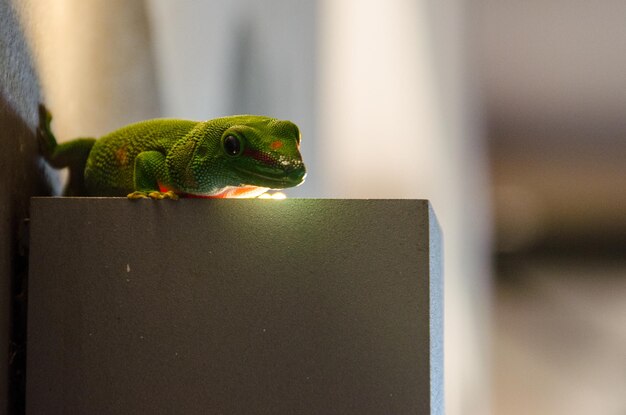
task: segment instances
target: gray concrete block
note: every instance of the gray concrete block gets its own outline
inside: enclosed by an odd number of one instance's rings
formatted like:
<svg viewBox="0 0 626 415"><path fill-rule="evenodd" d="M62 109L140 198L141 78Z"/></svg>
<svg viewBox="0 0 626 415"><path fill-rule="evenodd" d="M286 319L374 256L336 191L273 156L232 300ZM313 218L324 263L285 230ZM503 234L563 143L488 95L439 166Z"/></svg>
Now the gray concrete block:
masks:
<svg viewBox="0 0 626 415"><path fill-rule="evenodd" d="M369 414L443 414L442 295L440 237L434 214L426 200L225 200L133 201L111 198L34 198L32 204L28 345L27 414L78 413Z"/></svg>

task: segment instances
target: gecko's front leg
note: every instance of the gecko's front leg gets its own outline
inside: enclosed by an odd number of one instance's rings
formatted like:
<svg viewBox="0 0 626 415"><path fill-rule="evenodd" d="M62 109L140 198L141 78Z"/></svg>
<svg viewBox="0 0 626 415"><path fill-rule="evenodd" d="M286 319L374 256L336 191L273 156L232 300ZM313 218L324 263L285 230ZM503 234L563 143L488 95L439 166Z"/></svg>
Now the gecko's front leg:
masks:
<svg viewBox="0 0 626 415"><path fill-rule="evenodd" d="M143 198L160 199L171 199L175 200L179 197L175 192L171 191L164 192L160 191L159 182L165 181L167 177L167 168L165 155L157 151L146 151L141 153L136 157L134 165L134 185L135 191L126 196L130 199L139 199Z"/></svg>

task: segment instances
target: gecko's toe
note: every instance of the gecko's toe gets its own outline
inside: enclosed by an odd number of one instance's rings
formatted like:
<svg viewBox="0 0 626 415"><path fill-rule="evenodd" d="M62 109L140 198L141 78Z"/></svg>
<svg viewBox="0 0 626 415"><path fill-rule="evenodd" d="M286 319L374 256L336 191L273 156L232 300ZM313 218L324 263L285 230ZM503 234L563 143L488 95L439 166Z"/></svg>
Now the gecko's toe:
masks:
<svg viewBox="0 0 626 415"><path fill-rule="evenodd" d="M163 198L167 198L173 200L178 200L179 198L179 196L175 193L172 191L168 191L162 194Z"/></svg>
<svg viewBox="0 0 626 415"><path fill-rule="evenodd" d="M144 192L139 191L135 191L127 195L127 198L130 199L134 200L137 199L143 199L148 198L148 195Z"/></svg>

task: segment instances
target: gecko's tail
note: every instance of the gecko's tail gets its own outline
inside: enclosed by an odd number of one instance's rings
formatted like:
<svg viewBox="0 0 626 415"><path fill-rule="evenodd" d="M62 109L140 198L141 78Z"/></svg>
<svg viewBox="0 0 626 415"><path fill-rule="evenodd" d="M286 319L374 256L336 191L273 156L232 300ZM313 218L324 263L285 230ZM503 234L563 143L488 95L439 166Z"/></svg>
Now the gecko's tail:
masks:
<svg viewBox="0 0 626 415"><path fill-rule="evenodd" d="M84 172L87 159L92 148L96 140L93 138L79 138L62 144L58 144L56 139L50 128L52 117L50 113L44 105L40 103L39 108L39 126L37 130L37 134L41 153L44 158L52 167L57 168L69 167L69 179L64 194L67 196L73 196L86 195L86 191L84 181Z"/></svg>

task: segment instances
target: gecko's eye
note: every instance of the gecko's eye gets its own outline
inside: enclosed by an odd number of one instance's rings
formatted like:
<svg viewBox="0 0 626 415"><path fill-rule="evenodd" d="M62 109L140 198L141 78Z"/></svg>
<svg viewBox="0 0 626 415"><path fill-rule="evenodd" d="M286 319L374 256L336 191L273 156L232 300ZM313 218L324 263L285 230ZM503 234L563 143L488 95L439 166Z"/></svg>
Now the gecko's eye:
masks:
<svg viewBox="0 0 626 415"><path fill-rule="evenodd" d="M239 138L233 135L229 135L224 138L223 142L223 146L226 153L231 156L237 156L241 153L242 147L241 142Z"/></svg>

